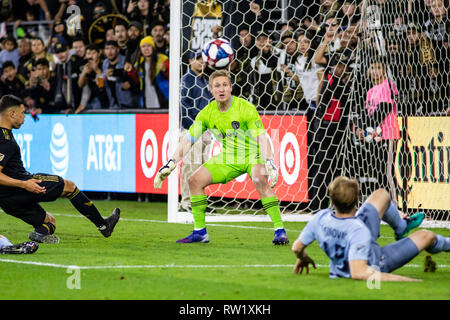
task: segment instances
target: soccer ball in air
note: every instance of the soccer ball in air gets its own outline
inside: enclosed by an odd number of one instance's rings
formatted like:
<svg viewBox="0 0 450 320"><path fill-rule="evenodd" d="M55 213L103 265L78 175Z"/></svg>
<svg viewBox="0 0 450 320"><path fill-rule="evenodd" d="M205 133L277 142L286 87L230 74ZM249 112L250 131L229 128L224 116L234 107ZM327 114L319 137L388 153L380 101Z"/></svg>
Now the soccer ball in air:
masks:
<svg viewBox="0 0 450 320"><path fill-rule="evenodd" d="M221 38L217 38L212 40L204 45L202 52L202 57L204 61L207 66L213 69L221 69L227 67L231 62L234 58L234 51L229 41L225 39Z"/></svg>

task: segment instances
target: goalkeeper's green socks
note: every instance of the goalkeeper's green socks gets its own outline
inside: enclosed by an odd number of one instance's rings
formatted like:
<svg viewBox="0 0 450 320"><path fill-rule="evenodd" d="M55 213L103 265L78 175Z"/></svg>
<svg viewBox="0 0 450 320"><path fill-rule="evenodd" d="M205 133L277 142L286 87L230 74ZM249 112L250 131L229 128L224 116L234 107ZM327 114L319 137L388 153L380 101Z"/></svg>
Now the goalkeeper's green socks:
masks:
<svg viewBox="0 0 450 320"><path fill-rule="evenodd" d="M191 205L193 217L194 219L194 229L197 230L202 229L206 227L205 218L205 213L207 205L207 196L205 195L191 195L190 198Z"/></svg>
<svg viewBox="0 0 450 320"><path fill-rule="evenodd" d="M274 225L274 229L279 229L284 228L283 222L282 221L281 214L277 197L276 196L272 196L272 197L261 198L261 201L266 212L270 217Z"/></svg>

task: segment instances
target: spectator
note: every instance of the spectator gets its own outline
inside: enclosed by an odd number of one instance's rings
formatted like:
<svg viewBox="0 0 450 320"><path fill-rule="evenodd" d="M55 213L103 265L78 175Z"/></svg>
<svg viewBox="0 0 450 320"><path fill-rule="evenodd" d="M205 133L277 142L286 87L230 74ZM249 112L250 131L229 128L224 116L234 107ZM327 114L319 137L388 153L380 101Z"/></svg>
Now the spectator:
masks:
<svg viewBox="0 0 450 320"><path fill-rule="evenodd" d="M304 93L299 80L295 73L295 64L300 54L298 50L298 45L294 33L286 30L281 38L281 42L285 48L281 51L278 63L279 64L278 69L281 79L280 83L281 87L283 105L283 109L294 110L307 110L303 98Z"/></svg>
<svg viewBox="0 0 450 320"><path fill-rule="evenodd" d="M53 70L55 61L53 55L47 52L43 40L40 38L36 37L31 40L31 44L32 58L24 65L29 69L27 70L31 70L32 67L37 60L41 59L45 59L49 61L49 64L50 70Z"/></svg>
<svg viewBox="0 0 450 320"><path fill-rule="evenodd" d="M135 64L140 54L140 49L139 44L143 37L143 27L141 23L137 21L131 21L128 26L128 39L129 39L127 47L128 47L127 57L127 61L128 61L133 65Z"/></svg>
<svg viewBox="0 0 450 320"><path fill-rule="evenodd" d="M318 99L319 87L320 82L318 73L324 69L315 63L313 58L314 54L314 49L312 46L312 42L314 38L314 32L306 32L300 34L298 37L298 50L300 54L296 60L295 73L297 79L304 92L304 99L307 103L309 119L311 119L313 114L316 109L316 103Z"/></svg>
<svg viewBox="0 0 450 320"><path fill-rule="evenodd" d="M80 105L82 98L82 90L78 85L78 79L80 75L83 63L83 59L78 56L70 53L68 45L63 42L58 42L55 46L55 54L59 61L56 65L55 70L56 75L55 102L55 110L60 110L66 113L75 111Z"/></svg>
<svg viewBox="0 0 450 320"><path fill-rule="evenodd" d="M149 3L151 21L153 22L157 21L162 23L166 25L169 24L170 20L170 0L154 0Z"/></svg>
<svg viewBox="0 0 450 320"><path fill-rule="evenodd" d="M157 21L151 25L151 35L153 38L155 44L156 52L159 53L169 56L169 47L167 42L164 37L165 31L165 26L162 22L158 21Z"/></svg>
<svg viewBox="0 0 450 320"><path fill-rule="evenodd" d="M334 17L338 14L340 7L339 1L337 0L320 0L320 7L318 15L313 19L320 25L323 21L327 21L330 17Z"/></svg>
<svg viewBox="0 0 450 320"><path fill-rule="evenodd" d="M140 79L140 106L144 108L168 108L169 91L168 82L168 58L166 55L156 52L155 44L151 36L147 36L141 40L140 44L141 56L134 68L138 71Z"/></svg>
<svg viewBox="0 0 450 320"><path fill-rule="evenodd" d="M108 108L108 97L106 93L104 75L102 69L101 50L94 44L86 46L86 53L85 57L87 61L83 68L83 70L78 80L78 86L84 90L85 87L89 88L90 96L87 104L82 104L76 109L74 113L80 113L85 110L94 109L103 109Z"/></svg>
<svg viewBox="0 0 450 320"><path fill-rule="evenodd" d="M53 26L52 33L50 37L51 40L54 37L61 41L64 40L64 42L70 46L72 45L72 39L67 33L67 28L66 23L62 20L56 20L54 25ZM49 45L46 46L49 47Z"/></svg>
<svg viewBox="0 0 450 320"><path fill-rule="evenodd" d="M93 22L99 18L107 14L107 9L104 3L100 2L97 2L94 7L92 19L92 21L90 21L89 26L90 27Z"/></svg>
<svg viewBox="0 0 450 320"><path fill-rule="evenodd" d="M42 58L34 62L30 72L29 85L30 96L26 100L27 104L31 109L35 108L37 113L51 114L60 112L60 110L56 110L54 104L56 77L55 72L50 71L48 59Z"/></svg>
<svg viewBox="0 0 450 320"><path fill-rule="evenodd" d="M328 208L327 187L334 177L339 175L339 168L342 168L342 164L338 163L340 159L338 150L344 141L345 129L348 125L349 99L351 83L350 78L349 58L344 54L335 54L330 62L331 68L326 74L324 83L321 87L321 92L317 107L310 130L313 132L313 140L310 145L311 158L312 162L309 171L309 175L312 182L309 190L311 202L309 208L313 210ZM330 168L336 168L336 170L330 170Z"/></svg>
<svg viewBox="0 0 450 320"><path fill-rule="evenodd" d="M193 123L196 116L209 102L213 98L208 88L208 80L203 72L205 66L201 54L201 50L190 53L189 66L188 72L182 77L181 84L181 125L183 131L187 131ZM195 142L193 146L184 158L182 168L181 193L182 197L180 205L182 210L189 211L190 201L190 196L188 178L207 160L211 139L210 131L206 131L199 140Z"/></svg>
<svg viewBox="0 0 450 320"><path fill-rule="evenodd" d="M361 1L355 0L344 0L341 7L339 12L338 15L341 21L342 28L345 30L348 26L358 23L361 17L360 7L357 3Z"/></svg>
<svg viewBox="0 0 450 320"><path fill-rule="evenodd" d="M279 54L272 45L272 39L269 38L268 34L262 31L256 36L256 47L258 50L257 56L253 57L251 61L252 72L251 81L253 85L253 90L251 98L251 102L257 106L261 110L276 110L280 101L279 93L277 87L280 76L277 70L278 60Z"/></svg>
<svg viewBox="0 0 450 320"><path fill-rule="evenodd" d="M84 59L85 58L86 50L86 45L85 41L83 37L76 37L78 38L74 38L72 42L72 48L73 54L74 54L80 58Z"/></svg>
<svg viewBox="0 0 450 320"><path fill-rule="evenodd" d="M31 13L36 18L33 20L46 20L48 21L53 20L49 11L45 0L32 1L24 0L15 0L11 1L13 6L12 5L13 13L13 20L27 20L27 13ZM40 18L40 10L44 11L44 17Z"/></svg>
<svg viewBox="0 0 450 320"><path fill-rule="evenodd" d="M428 81L428 65L436 62L434 54L434 49L431 41L425 34L421 33L418 27L411 22L408 26L407 36L408 48L408 53L405 73L398 77L402 80L405 80L405 83L400 82L400 89L406 97L405 104L402 111L405 115L416 115L421 112L420 108L427 103L426 99L425 90Z"/></svg>
<svg viewBox="0 0 450 320"><path fill-rule="evenodd" d="M105 33L105 42L110 41L116 41L117 43L117 36L116 38L114 30L112 27L111 29L107 29Z"/></svg>
<svg viewBox="0 0 450 320"><path fill-rule="evenodd" d="M328 61L327 60L326 55L330 55L332 53L336 51L341 47L340 42L340 31L339 22L337 18L332 17L327 19L325 25L325 33L323 37L322 41L317 50L315 57L315 63L321 66L326 67Z"/></svg>
<svg viewBox="0 0 450 320"><path fill-rule="evenodd" d="M295 28L292 23L289 23L285 22L280 24L279 32L280 38L279 37L280 41L277 43L276 47L281 50L284 50L285 48L284 44L282 42L281 38L283 38L284 34L287 33L291 34L296 30L296 26Z"/></svg>
<svg viewBox="0 0 450 320"><path fill-rule="evenodd" d="M320 90L329 77L334 67L333 63L339 60L334 58L338 58L342 55L344 55L350 67L353 67L355 62L355 51L358 41L357 32L357 26L351 25L344 31L340 32L339 39L339 48L335 50L323 50L330 42L331 37L325 36L322 43L319 47L316 53L315 60L316 63L324 67L325 67L324 71L319 70L318 74L321 83L319 85Z"/></svg>
<svg viewBox="0 0 450 320"><path fill-rule="evenodd" d="M234 78L233 95L245 98L249 98L251 93L252 87L250 80L250 76L252 72L251 59L258 54L258 50L255 45L254 37L251 35L248 27L245 26L240 28L239 33L239 45L235 52L236 55L230 67L232 74Z"/></svg>
<svg viewBox="0 0 450 320"><path fill-rule="evenodd" d="M213 6L215 14L220 13L222 16L221 24L223 28L223 37L230 40L232 46L236 48L239 47L239 40L238 35L241 28L249 30L250 34L254 37L261 31L269 19L269 12L263 8L264 2L260 0L254 1L221 1L223 11L221 13L217 6ZM266 29L274 29L274 26L266 26Z"/></svg>
<svg viewBox="0 0 450 320"><path fill-rule="evenodd" d="M109 108L114 109L123 109L136 108L138 105L136 88L136 79L132 77L132 71L127 73L124 69L125 63L125 56L120 54L120 47L116 41L107 41L105 44L105 48L104 53L106 57L103 63L102 69L106 80L105 84L106 90L108 96Z"/></svg>
<svg viewBox="0 0 450 320"><path fill-rule="evenodd" d="M96 19L105 13L106 11L105 5L100 2L96 0L77 0L77 4L80 8L82 17L81 22L82 33L86 38L88 35L89 29L95 19Z"/></svg>
<svg viewBox="0 0 450 320"><path fill-rule="evenodd" d="M2 75L0 85L0 93L2 96L7 94L11 94L15 96L19 97L23 99L26 95L25 88L26 90L26 79L20 74L19 74L15 65L12 61L4 61L2 68Z"/></svg>
<svg viewBox="0 0 450 320"><path fill-rule="evenodd" d="M130 21L138 21L142 24L143 28L143 35L146 36L150 35L150 28L152 20L151 21L150 0L130 0L126 12L126 14Z"/></svg>
<svg viewBox="0 0 450 320"><path fill-rule="evenodd" d="M127 26L124 22L118 22L114 27L114 34L120 49L120 54L126 57L127 57L128 49L127 45L128 41L128 37Z"/></svg>
<svg viewBox="0 0 450 320"><path fill-rule="evenodd" d="M446 109L450 107L450 84L448 80L448 69L446 75L446 71L440 70L440 65L437 63L427 65L428 71L427 82L424 88L424 94L425 96L423 108L424 109L420 110L423 115L430 116L434 116L436 115L441 116L446 114Z"/></svg>
<svg viewBox="0 0 450 320"><path fill-rule="evenodd" d="M20 74L26 79L28 79L28 75L29 71L25 66L25 65L32 57L31 46L30 42L27 39L23 38L18 41L18 50L19 56L18 73Z"/></svg>
<svg viewBox="0 0 450 320"><path fill-rule="evenodd" d="M450 53L449 49L450 27L450 22L448 14L449 4L449 0L431 0L429 9L431 14L431 18L424 23L425 33L432 41L437 61L441 66L442 70L449 70L450 63L449 62Z"/></svg>
<svg viewBox="0 0 450 320"><path fill-rule="evenodd" d="M392 199L397 199L397 185L395 179L394 163L397 141L400 137L399 128L397 120L397 107L395 97L398 93L396 87L387 77L387 71L384 62L379 59L375 59L370 65L367 72L368 77L372 81L373 86L367 93L365 109L363 112L360 127L355 130L356 135L360 140L364 141L365 137L365 131L368 127L375 129L379 127L381 130L381 136L366 144L370 153L377 161L365 170L367 171L375 170L375 175L379 184L376 188L384 188L389 191Z"/></svg>
<svg viewBox="0 0 450 320"><path fill-rule="evenodd" d="M2 41L2 45L3 49L0 53L0 70L2 66L2 64L6 61L12 61L17 69L19 62L20 56L18 52L17 45L15 38L9 36Z"/></svg>

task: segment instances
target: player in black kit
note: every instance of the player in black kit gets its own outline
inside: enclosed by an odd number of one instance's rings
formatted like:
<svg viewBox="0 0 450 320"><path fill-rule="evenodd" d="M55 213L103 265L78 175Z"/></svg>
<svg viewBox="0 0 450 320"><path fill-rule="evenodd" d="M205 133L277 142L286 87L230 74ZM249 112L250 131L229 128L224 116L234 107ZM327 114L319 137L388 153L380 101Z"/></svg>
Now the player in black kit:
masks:
<svg viewBox="0 0 450 320"><path fill-rule="evenodd" d="M53 235L56 227L55 218L44 210L38 203L43 202L51 202L60 197L67 197L78 211L96 225L99 230L105 237L109 237L120 217L120 208L115 208L110 216L104 219L91 201L77 187L72 181L66 180L59 176L42 173L32 174L26 171L23 165L20 149L12 134L12 129L19 129L24 122L25 116L25 109L24 102L18 97L11 95L5 95L0 100L0 206L4 212L20 219L34 227L34 231L29 234L30 240L47 243L59 243L59 238Z"/></svg>

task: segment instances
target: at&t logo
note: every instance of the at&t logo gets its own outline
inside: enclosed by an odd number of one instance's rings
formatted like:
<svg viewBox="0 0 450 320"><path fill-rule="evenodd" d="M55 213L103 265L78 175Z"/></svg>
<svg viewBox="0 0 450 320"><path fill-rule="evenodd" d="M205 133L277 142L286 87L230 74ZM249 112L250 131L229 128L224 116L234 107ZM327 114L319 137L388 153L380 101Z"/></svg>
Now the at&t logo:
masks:
<svg viewBox="0 0 450 320"><path fill-rule="evenodd" d="M68 170L69 166L69 144L66 132L64 126L59 122L54 125L51 135L50 148L50 158L52 169L53 174L58 175L64 177Z"/></svg>

